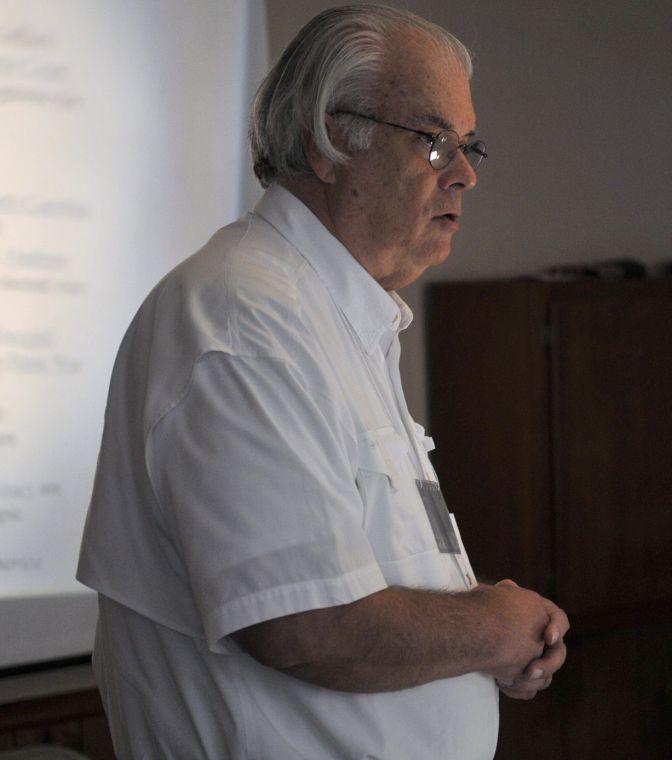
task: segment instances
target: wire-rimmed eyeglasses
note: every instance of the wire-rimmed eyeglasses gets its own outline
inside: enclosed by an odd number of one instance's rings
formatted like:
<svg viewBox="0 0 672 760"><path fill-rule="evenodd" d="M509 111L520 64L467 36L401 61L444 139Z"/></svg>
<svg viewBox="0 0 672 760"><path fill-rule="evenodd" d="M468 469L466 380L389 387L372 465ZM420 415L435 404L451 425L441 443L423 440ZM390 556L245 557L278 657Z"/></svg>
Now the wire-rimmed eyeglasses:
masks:
<svg viewBox="0 0 672 760"><path fill-rule="evenodd" d="M474 140L468 143L460 143L459 135L454 130L443 130L437 133L431 133L383 120L353 111L339 110L332 115L348 115L368 120L417 134L423 137L427 140L429 147L428 161L434 169L440 170L448 166L455 157L458 151L462 152L470 165L475 171L481 164L483 159L487 158L486 145L482 140Z"/></svg>

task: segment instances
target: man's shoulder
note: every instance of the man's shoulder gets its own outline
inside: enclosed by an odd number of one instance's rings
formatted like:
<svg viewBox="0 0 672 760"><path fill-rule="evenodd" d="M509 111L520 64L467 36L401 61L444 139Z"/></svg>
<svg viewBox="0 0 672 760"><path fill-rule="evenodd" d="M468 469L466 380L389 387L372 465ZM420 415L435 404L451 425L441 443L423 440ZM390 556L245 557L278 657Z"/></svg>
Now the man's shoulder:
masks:
<svg viewBox="0 0 672 760"><path fill-rule="evenodd" d="M299 252L262 218L253 214L249 214L241 219L217 231L203 247L176 267L159 285L164 287L169 283L189 293L211 295L216 287L230 298L243 287L249 296L257 290L259 296L274 294L273 284L279 294L288 290L294 291L306 262Z"/></svg>
<svg viewBox="0 0 672 760"><path fill-rule="evenodd" d="M230 354L274 355L280 341L289 334L296 340L305 331L304 312L315 300L315 290L321 287L306 259L271 225L258 215L250 214L217 231L203 247L172 270L156 285L141 307L136 321L145 334L161 335L163 345L173 344L171 355L189 353L192 362L205 352L220 350Z"/></svg>
<svg viewBox="0 0 672 760"><path fill-rule="evenodd" d="M285 302L288 294L298 295L308 265L302 254L271 225L258 215L249 214L241 219L217 231L202 248L183 262L170 274L180 286L192 292L211 293L214 287L218 287L229 299L237 293L244 292L246 296L256 299L267 297Z"/></svg>

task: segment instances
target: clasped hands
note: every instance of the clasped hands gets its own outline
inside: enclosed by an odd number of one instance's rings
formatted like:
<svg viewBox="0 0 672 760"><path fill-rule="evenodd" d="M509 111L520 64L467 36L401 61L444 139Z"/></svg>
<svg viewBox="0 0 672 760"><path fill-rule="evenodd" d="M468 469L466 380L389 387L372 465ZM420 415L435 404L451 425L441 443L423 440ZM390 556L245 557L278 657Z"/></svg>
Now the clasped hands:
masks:
<svg viewBox="0 0 672 760"><path fill-rule="evenodd" d="M548 614L548 622L541 632L538 644L539 652L520 672L511 671L510 667L500 673L495 672L496 681L501 691L511 698L527 700L532 699L537 693L550 685L554 674L564 663L566 656L566 647L564 643L564 637L570 625L566 613L550 601L539 596L538 598ZM498 587L520 588L513 580L505 579L494 585Z"/></svg>

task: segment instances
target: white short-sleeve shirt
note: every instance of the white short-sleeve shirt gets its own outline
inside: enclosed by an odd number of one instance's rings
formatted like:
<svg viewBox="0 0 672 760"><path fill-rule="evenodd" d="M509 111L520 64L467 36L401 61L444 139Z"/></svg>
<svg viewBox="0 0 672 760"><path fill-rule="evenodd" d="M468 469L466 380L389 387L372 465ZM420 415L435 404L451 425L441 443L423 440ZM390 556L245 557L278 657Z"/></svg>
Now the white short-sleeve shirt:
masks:
<svg viewBox="0 0 672 760"><path fill-rule="evenodd" d="M385 292L303 204L282 187L272 187L250 215L216 233L203 248L166 276L148 296L124 337L113 371L95 485L82 544L78 579L100 592L101 613L94 663L120 758L362 759L449 758L482 760L494 756L498 725L497 690L492 679L478 672L385 694L350 694L313 686L258 664L229 638L233 631L274 617L351 602L392 585L462 591L474 583L466 554L442 553L415 481L437 479L426 453L433 445L408 414L399 379L399 333L411 320L410 310L396 294Z"/></svg>

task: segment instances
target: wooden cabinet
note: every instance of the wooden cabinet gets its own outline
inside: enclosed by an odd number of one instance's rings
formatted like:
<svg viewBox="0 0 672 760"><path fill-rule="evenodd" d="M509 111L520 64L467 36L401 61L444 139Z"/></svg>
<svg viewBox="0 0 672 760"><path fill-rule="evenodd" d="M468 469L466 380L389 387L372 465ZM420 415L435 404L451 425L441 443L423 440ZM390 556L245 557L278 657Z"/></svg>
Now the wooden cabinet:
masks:
<svg viewBox="0 0 672 760"><path fill-rule="evenodd" d="M551 689L529 704L515 704L503 697L499 758L672 758L670 736L672 672L672 280L554 282L514 281L435 284L427 290L427 315L430 430L438 445L433 457L447 502L456 515L476 573L486 579L512 578L553 598L567 611L572 622L568 662Z"/></svg>

